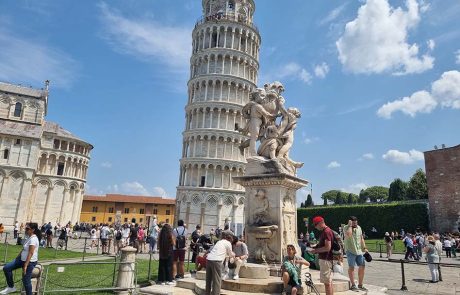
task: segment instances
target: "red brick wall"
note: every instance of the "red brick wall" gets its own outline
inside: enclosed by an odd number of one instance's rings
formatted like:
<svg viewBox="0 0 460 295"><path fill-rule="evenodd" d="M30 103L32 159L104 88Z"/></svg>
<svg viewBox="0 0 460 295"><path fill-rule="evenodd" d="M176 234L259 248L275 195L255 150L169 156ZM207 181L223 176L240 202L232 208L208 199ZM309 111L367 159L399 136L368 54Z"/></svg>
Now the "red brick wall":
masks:
<svg viewBox="0 0 460 295"><path fill-rule="evenodd" d="M430 212L431 229L442 232L458 230L460 218L460 145L454 147L435 150L425 152L425 166L428 185L428 189Z"/></svg>

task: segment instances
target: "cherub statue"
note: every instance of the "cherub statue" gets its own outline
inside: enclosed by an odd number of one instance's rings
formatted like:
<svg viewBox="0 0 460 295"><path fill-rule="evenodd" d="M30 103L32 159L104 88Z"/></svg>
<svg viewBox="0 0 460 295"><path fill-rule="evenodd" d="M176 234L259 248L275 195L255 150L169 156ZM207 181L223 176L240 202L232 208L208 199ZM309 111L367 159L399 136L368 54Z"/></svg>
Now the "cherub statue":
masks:
<svg viewBox="0 0 460 295"><path fill-rule="evenodd" d="M264 225L267 221L268 212L269 204L265 191L262 189L257 189L255 195L256 200L257 198L257 207L254 209L253 214L254 224L260 225Z"/></svg>

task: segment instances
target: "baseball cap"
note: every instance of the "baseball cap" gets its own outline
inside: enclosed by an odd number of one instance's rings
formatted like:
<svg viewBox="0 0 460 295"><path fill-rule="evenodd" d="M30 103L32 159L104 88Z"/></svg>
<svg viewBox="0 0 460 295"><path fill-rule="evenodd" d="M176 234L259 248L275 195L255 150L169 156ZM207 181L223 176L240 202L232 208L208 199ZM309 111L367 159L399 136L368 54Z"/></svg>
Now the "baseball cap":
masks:
<svg viewBox="0 0 460 295"><path fill-rule="evenodd" d="M315 216L317 217L314 217L312 221L314 225L315 225L321 222L324 222L324 218L320 216Z"/></svg>

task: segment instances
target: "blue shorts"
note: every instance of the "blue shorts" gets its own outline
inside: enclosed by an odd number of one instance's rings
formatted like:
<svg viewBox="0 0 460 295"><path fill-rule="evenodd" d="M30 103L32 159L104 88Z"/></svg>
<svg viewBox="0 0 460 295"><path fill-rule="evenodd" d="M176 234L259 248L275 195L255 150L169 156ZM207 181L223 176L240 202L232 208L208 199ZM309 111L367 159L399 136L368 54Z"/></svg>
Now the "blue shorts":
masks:
<svg viewBox="0 0 460 295"><path fill-rule="evenodd" d="M350 267L361 266L365 266L365 260L363 255L356 255L348 251L346 251L347 259L349 268Z"/></svg>

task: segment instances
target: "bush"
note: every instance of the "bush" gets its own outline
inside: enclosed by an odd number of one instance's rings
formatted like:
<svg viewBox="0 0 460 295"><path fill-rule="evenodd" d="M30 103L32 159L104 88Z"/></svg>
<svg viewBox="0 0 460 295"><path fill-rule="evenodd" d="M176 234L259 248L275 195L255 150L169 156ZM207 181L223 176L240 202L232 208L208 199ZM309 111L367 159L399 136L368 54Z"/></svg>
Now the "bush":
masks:
<svg viewBox="0 0 460 295"><path fill-rule="evenodd" d="M403 229L407 232L414 233L416 228L427 230L429 229L429 217L427 203L392 203L390 204L368 204L348 206L318 206L307 208L301 208L297 210L298 229L299 233L306 231L304 218L309 217L309 230L315 229L312 223L313 217L318 215L324 217L327 225L334 230L338 231L339 226L348 222L349 216L356 216L363 231L370 238L383 238L385 232L399 231ZM372 227L377 229L376 233L371 231Z"/></svg>

